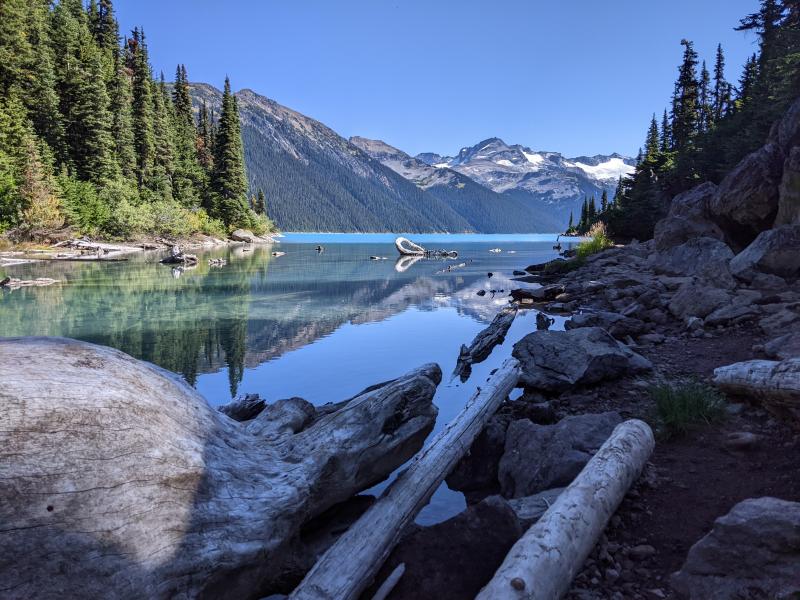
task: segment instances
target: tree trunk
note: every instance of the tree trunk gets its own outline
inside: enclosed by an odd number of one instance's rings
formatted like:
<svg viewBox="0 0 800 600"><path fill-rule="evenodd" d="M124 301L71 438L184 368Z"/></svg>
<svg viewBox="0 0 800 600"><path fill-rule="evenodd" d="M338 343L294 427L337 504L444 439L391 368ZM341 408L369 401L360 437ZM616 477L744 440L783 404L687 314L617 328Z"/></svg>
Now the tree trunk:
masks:
<svg viewBox="0 0 800 600"><path fill-rule="evenodd" d="M781 361L755 360L742 362L717 368L714 372L714 383L727 394L759 398L770 411L800 427L800 358L792 358Z"/></svg>
<svg viewBox="0 0 800 600"><path fill-rule="evenodd" d="M469 347L462 345L454 373L464 381L469 377L472 364L479 363L486 359L491 353L495 346L503 342L518 312L515 308L507 308L500 311L489 326L477 334Z"/></svg>
<svg viewBox="0 0 800 600"><path fill-rule="evenodd" d="M205 400L175 375L109 348L60 338L11 338L0 340L0 568L0 596L7 598L194 598L199 597L250 598L273 590L295 558L289 550L296 545L301 526L333 505L384 479L418 451L433 426L437 410L431 403L442 372L432 363L360 394L335 411L319 411L299 397L270 404L256 418L241 424L212 409Z"/></svg>
<svg viewBox="0 0 800 600"><path fill-rule="evenodd" d="M638 477L654 447L653 435L649 426L640 420L630 420L620 424L572 483L565 489L542 517L523 536L513 547L491 581L481 591L475 600L555 600L565 594L630 486Z"/></svg>
<svg viewBox="0 0 800 600"><path fill-rule="evenodd" d="M486 423L515 386L518 379L518 362L510 358L500 367L486 384L469 400L456 418L427 446L421 451L376 502L323 556L289 597L293 600L355 600L369 584L398 541L407 526L427 502L446 476L469 448Z"/></svg>

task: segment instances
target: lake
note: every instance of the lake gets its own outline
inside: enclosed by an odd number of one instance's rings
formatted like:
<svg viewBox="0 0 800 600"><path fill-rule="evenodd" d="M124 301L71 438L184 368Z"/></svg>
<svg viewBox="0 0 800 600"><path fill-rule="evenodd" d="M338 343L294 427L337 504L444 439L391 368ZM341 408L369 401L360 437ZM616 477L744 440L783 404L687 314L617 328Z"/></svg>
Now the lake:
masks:
<svg viewBox="0 0 800 600"><path fill-rule="evenodd" d="M525 285L510 281L513 271L554 258L554 235L408 235L423 246L459 251L457 260L398 260L393 234L286 234L278 245L245 251L241 245L199 252L199 266L185 270L159 264L160 253L134 254L127 262L46 262L0 268L0 275L21 278L50 277L64 282L50 287L1 290L0 321L3 336L37 335L64 336L111 346L180 374L215 406L242 393L257 393L270 401L298 395L317 405L349 398L370 385L394 378L426 362L438 362L445 375L434 399L439 411L435 433L454 417L478 385L507 357L514 342L535 328L535 311L525 311L517 318L505 343L477 366L465 384L451 377L461 344L470 342L508 301L508 290ZM421 524L437 522L462 510L464 498L443 486L417 519ZM226 258L224 267L209 267L207 258ZM578 240L563 240L565 248ZM273 258L272 250L286 253Z"/></svg>

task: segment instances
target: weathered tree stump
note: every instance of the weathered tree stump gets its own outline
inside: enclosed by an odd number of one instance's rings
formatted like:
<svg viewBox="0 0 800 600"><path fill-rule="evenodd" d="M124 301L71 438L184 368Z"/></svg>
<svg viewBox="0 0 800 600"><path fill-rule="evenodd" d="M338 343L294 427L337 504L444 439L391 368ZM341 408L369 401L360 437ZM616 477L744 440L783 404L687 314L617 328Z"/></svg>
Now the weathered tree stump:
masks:
<svg viewBox="0 0 800 600"><path fill-rule="evenodd" d="M0 340L0 548L0 596L7 598L250 598L272 590L293 559L290 550L302 525L333 505L384 479L417 451L432 428L437 410L431 402L442 373L437 365L427 364L397 379L369 389L332 412L320 411L297 398L273 405L248 422L240 424L214 409L178 377L112 349L60 338L11 338Z"/></svg>

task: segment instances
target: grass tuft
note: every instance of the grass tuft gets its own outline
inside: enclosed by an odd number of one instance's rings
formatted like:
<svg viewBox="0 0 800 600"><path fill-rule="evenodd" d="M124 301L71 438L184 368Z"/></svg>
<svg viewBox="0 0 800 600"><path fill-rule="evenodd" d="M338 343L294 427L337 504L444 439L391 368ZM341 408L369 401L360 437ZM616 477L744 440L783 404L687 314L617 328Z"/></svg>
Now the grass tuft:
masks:
<svg viewBox="0 0 800 600"><path fill-rule="evenodd" d="M657 431L666 438L684 435L697 426L708 424L722 420L725 414L725 400L718 390L701 382L693 381L656 385L649 390L655 405Z"/></svg>
<svg viewBox="0 0 800 600"><path fill-rule="evenodd" d="M584 260L589 256L600 252L613 246L613 241L608 237L605 224L599 221L591 227L587 235L591 238L578 244L576 251L576 256L578 260Z"/></svg>

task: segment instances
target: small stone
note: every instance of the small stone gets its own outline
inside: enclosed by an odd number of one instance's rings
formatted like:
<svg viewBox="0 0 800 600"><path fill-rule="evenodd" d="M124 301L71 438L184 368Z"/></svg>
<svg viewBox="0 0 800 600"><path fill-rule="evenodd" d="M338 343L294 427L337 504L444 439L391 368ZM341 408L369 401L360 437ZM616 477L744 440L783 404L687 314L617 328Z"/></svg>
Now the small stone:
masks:
<svg viewBox="0 0 800 600"><path fill-rule="evenodd" d="M662 600L666 598L666 594L663 589L657 588L646 590L642 591L647 600Z"/></svg>
<svg viewBox="0 0 800 600"><path fill-rule="evenodd" d="M643 545L637 545L630 549L629 555L631 559L638 561L642 561L655 555L656 551L654 547L650 545L641 544Z"/></svg>
<svg viewBox="0 0 800 600"><path fill-rule="evenodd" d="M744 404L736 403L732 403L725 406L725 411L728 415L735 416L741 414L745 408Z"/></svg>
<svg viewBox="0 0 800 600"><path fill-rule="evenodd" d="M731 450L745 451L754 449L758 446L761 440L760 436L757 435L750 432L741 431L739 432L733 432L728 434L724 443L725 447Z"/></svg>
<svg viewBox="0 0 800 600"><path fill-rule="evenodd" d="M620 575L618 571L612 568L610 568L605 571L605 581L612 583L619 579Z"/></svg>

